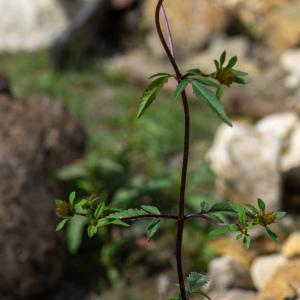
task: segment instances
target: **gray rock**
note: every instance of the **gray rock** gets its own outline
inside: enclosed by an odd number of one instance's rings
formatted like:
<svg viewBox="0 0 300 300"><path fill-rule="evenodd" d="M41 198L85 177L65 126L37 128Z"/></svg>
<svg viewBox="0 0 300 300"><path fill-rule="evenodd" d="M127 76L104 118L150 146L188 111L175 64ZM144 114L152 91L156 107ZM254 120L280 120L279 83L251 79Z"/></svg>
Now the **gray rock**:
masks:
<svg viewBox="0 0 300 300"><path fill-rule="evenodd" d="M60 31L64 29L68 22L68 18L60 1L56 0L31 1L25 0L11 0L13 1L0 0L0 11L3 12L0 21L0 51L4 51L37 50L45 47L49 45Z"/></svg>
<svg viewBox="0 0 300 300"><path fill-rule="evenodd" d="M63 264L63 250L61 240L55 230L57 221L54 211L54 200L59 196L57 182L49 180L50 176L64 164L80 157L83 150L84 133L81 127L62 107L59 103L48 99L17 100L11 97L0 95L0 249L0 297L5 299L5 295L14 296L20 299L27 299L46 291L55 285L60 277Z"/></svg>
<svg viewBox="0 0 300 300"><path fill-rule="evenodd" d="M258 290L263 289L270 280L280 266L281 266L286 262L286 258L283 255L279 254L273 254L275 255L270 255L258 257L253 261L251 268L251 275L253 282L255 286Z"/></svg>
<svg viewBox="0 0 300 300"><path fill-rule="evenodd" d="M243 290L239 289L234 289L224 292L217 291L210 294L210 296L212 299L225 300L253 300L256 294L254 291Z"/></svg>
<svg viewBox="0 0 300 300"><path fill-rule="evenodd" d="M232 288L253 288L253 284L250 275L249 271L242 265L235 260L227 256L223 256L215 259L211 262L209 266L210 290L228 290Z"/></svg>
<svg viewBox="0 0 300 300"><path fill-rule="evenodd" d="M266 202L269 209L274 210L280 208L282 174L292 169L300 167L300 160L299 156L300 146L300 123L298 115L292 112L287 112L270 115L264 118L255 125L242 122L235 122L233 128L223 125L218 130L212 147L209 151L207 156L212 168L216 174L218 179L219 193L221 197L228 197L233 200L244 203L255 203L258 197L263 198Z"/></svg>

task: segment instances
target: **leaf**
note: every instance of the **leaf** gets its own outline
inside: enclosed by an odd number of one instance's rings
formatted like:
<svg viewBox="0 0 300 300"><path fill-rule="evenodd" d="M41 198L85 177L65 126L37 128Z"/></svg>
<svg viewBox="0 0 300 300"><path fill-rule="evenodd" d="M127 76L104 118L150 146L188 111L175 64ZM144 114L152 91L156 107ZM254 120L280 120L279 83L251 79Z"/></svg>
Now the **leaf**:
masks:
<svg viewBox="0 0 300 300"><path fill-rule="evenodd" d="M74 190L71 194L70 192L69 198L69 202L71 205L72 207L74 204L75 199L76 197L76 193Z"/></svg>
<svg viewBox="0 0 300 300"><path fill-rule="evenodd" d="M161 72L162 73L157 73L152 75L152 76L149 77L149 79L152 79L158 77L169 77L167 78L172 77L172 74Z"/></svg>
<svg viewBox="0 0 300 300"><path fill-rule="evenodd" d="M200 76L194 78L194 80L198 81L200 83L208 86L215 87L215 88L218 87L218 83L214 82L214 81L204 77L198 77Z"/></svg>
<svg viewBox="0 0 300 300"><path fill-rule="evenodd" d="M61 205L66 203L66 201L62 200L55 200L56 205Z"/></svg>
<svg viewBox="0 0 300 300"><path fill-rule="evenodd" d="M216 96L218 100L220 100L222 96L224 91L225 85L221 84L219 85L218 86L216 92Z"/></svg>
<svg viewBox="0 0 300 300"><path fill-rule="evenodd" d="M59 222L56 228L56 231L59 231L63 229L65 225L69 220L70 219L63 219L63 220Z"/></svg>
<svg viewBox="0 0 300 300"><path fill-rule="evenodd" d="M234 81L235 82L239 84L246 84L249 82L247 80L241 77L236 77Z"/></svg>
<svg viewBox="0 0 300 300"><path fill-rule="evenodd" d="M145 215L145 211L142 209L132 209L132 208L130 209L121 211L114 213L111 214L106 217L107 220L112 221L118 219L127 218L141 215Z"/></svg>
<svg viewBox="0 0 300 300"><path fill-rule="evenodd" d="M126 222L124 222L121 220L111 220L113 221L109 222L109 224L118 225L126 227L130 227L129 226Z"/></svg>
<svg viewBox="0 0 300 300"><path fill-rule="evenodd" d="M187 291L190 293L198 293L202 296L210 300L211 300L209 296L205 294L202 290L203 286L208 283L208 277L199 273L195 272L191 272L187 279Z"/></svg>
<svg viewBox="0 0 300 300"><path fill-rule="evenodd" d="M208 214L214 219L222 223L227 223L227 221L225 217L220 213L209 212Z"/></svg>
<svg viewBox="0 0 300 300"><path fill-rule="evenodd" d="M250 204L246 204L245 206L247 210L248 208L248 212L249 210L253 215L254 213L254 215L258 213L258 211L256 207L254 205Z"/></svg>
<svg viewBox="0 0 300 300"><path fill-rule="evenodd" d="M154 80L146 89L141 99L141 101L139 109L137 116L137 119L140 118L153 102L156 98L157 92L168 82L169 76L165 75Z"/></svg>
<svg viewBox="0 0 300 300"><path fill-rule="evenodd" d="M211 209L212 205L213 204L208 201L204 200L203 199L200 203L200 211L203 212L209 212Z"/></svg>
<svg viewBox="0 0 300 300"><path fill-rule="evenodd" d="M209 281L207 276L201 274L196 272L191 272L187 278L187 288L189 292L199 292L202 290L203 286L207 284L208 282Z"/></svg>
<svg viewBox="0 0 300 300"><path fill-rule="evenodd" d="M281 219L285 217L287 213L283 211L277 211L279 212L275 212L276 219Z"/></svg>
<svg viewBox="0 0 300 300"><path fill-rule="evenodd" d="M278 238L276 234L271 230L267 227L265 227L265 228L270 239L274 241L278 241Z"/></svg>
<svg viewBox="0 0 300 300"><path fill-rule="evenodd" d="M187 74L194 75L202 75L202 71L198 68L193 68L195 69L191 69L187 71Z"/></svg>
<svg viewBox="0 0 300 300"><path fill-rule="evenodd" d="M103 212L105 208L105 204L104 202L100 202L95 211L94 216L96 219L100 219L99 218Z"/></svg>
<svg viewBox="0 0 300 300"><path fill-rule="evenodd" d="M97 233L97 226L93 225L89 225L87 229L88 236L91 238L92 237Z"/></svg>
<svg viewBox="0 0 300 300"><path fill-rule="evenodd" d="M174 94L174 98L177 99L182 93L186 88L188 86L189 82L187 79L183 79L185 80L181 80L177 86Z"/></svg>
<svg viewBox="0 0 300 300"><path fill-rule="evenodd" d="M258 206L261 210L262 211L264 212L265 210L265 204L263 200L259 198L258 197L257 202Z"/></svg>
<svg viewBox="0 0 300 300"><path fill-rule="evenodd" d="M243 239L243 244L245 249L248 250L250 248L251 240L250 236L246 235L245 235Z"/></svg>
<svg viewBox="0 0 300 300"><path fill-rule="evenodd" d="M222 65L223 66L226 59L226 51L224 50L220 57L220 63L222 69Z"/></svg>
<svg viewBox="0 0 300 300"><path fill-rule="evenodd" d="M158 214L159 216L160 212L159 209L157 207L148 205L142 205L141 208L147 212L151 214Z"/></svg>
<svg viewBox="0 0 300 300"><path fill-rule="evenodd" d="M240 204L236 203L231 203L232 208L238 213L239 220L242 225L245 225L246 223L246 214L245 210Z"/></svg>
<svg viewBox="0 0 300 300"><path fill-rule="evenodd" d="M194 80L192 81L193 89L194 93L198 96L205 100L205 101L210 107L219 117L219 118L227 124L232 127L232 124L223 107L219 100L216 97L211 91L202 85L198 82L198 81Z"/></svg>
<svg viewBox="0 0 300 300"><path fill-rule="evenodd" d="M229 61L228 65L225 67L231 69L235 64L236 66L236 64L238 60L237 56L233 56Z"/></svg>
<svg viewBox="0 0 300 300"><path fill-rule="evenodd" d="M241 77L246 76L249 74L247 73L239 70L233 69L230 70L235 74L235 75Z"/></svg>
<svg viewBox="0 0 300 300"><path fill-rule="evenodd" d="M84 228L87 222L87 219L82 217L75 217L70 220L66 232L67 243L70 253L75 254L77 251L81 243L83 234Z"/></svg>
<svg viewBox="0 0 300 300"><path fill-rule="evenodd" d="M147 233L147 238L149 242L153 237L157 231L159 226L160 220L161 219L155 219L151 221L148 226Z"/></svg>
<svg viewBox="0 0 300 300"><path fill-rule="evenodd" d="M229 225L223 226L218 228L214 230L209 233L209 236L216 236L224 234L235 231L239 231L239 227L237 225L231 224Z"/></svg>
<svg viewBox="0 0 300 300"><path fill-rule="evenodd" d="M216 202L218 203L214 203L211 208L210 211L211 212L233 213L236 211L232 208L231 203L232 202Z"/></svg>
<svg viewBox="0 0 300 300"><path fill-rule="evenodd" d="M217 71L219 71L220 67L218 62L219 61L215 60L214 61Z"/></svg>

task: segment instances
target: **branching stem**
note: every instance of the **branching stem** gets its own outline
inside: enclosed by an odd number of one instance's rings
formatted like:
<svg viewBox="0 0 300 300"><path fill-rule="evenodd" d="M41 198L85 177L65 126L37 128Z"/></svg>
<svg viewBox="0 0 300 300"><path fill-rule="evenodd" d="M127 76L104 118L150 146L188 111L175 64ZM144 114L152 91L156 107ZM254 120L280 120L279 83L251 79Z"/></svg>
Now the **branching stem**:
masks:
<svg viewBox="0 0 300 300"><path fill-rule="evenodd" d="M188 300L187 295L185 287L184 276L182 262L182 243L184 228L185 217L184 213L185 201L185 196L186 182L189 152L190 121L189 106L187 96L185 90L182 93L182 100L184 112L184 146L182 166L181 177L180 192L179 201L177 234L176 247L176 252L177 270L180 290L181 298L183 300ZM163 47L170 62L175 72L177 81L180 82L182 79L182 75L177 64L174 56L172 53L173 41L171 44L171 50L168 46L163 34L160 22L160 13L164 0L158 0L156 8L155 17L155 21L158 34ZM172 42L171 35L170 29L169 31L169 35ZM166 22L168 25L167 17L165 13Z"/></svg>

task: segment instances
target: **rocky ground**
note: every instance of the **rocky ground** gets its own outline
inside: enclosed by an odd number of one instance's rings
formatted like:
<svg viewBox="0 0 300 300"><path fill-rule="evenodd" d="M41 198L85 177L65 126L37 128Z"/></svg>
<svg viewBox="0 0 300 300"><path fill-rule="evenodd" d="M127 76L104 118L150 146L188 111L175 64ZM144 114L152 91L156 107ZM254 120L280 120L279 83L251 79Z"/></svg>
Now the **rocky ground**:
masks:
<svg viewBox="0 0 300 300"><path fill-rule="evenodd" d="M233 87L224 94L224 105L234 120L233 129L222 126L217 130L214 140L206 157L216 176L216 194L220 200L229 198L242 203L254 202L257 197L262 197L270 209L285 209L290 214L276 229L280 234L280 243L273 243L265 239L260 231L254 232L254 242L250 251L244 251L240 243L229 237L209 241L209 246L216 254L208 266L208 274L211 280L206 288L212 299L225 300L300 300L300 236L299 227L300 191L299 187L300 173L300 87L300 0L282 0L250 1L237 0L215 1L175 0L165 2L173 32L177 56L183 70L198 66L205 71L213 70L213 61L225 48L229 55L239 55L239 68L249 73L249 84L244 87ZM133 266L113 290L99 295L98 279L103 273L95 267L92 272L82 272L84 284L74 275L78 269L78 263L69 258L65 269L65 246L61 237L55 233L56 220L52 200L64 194L65 188L52 176L59 168L81 157L84 151L85 134L81 124L58 103L45 97L29 97L23 100L13 96L6 76L0 76L0 195L0 298L6 300L32 299L41 295L48 300L95 300L166 299L176 291L175 278L171 268L171 242L159 244L151 255L158 258L159 264L164 266L159 274L151 272L158 264L146 256L140 259L148 268ZM8 12L0 21L0 51L37 50L52 44L56 36L69 27L85 1L71 3L65 0L58 4L50 0L39 4L30 1L30 10L24 8L25 2L20 0L8 2L0 0L0 7ZM124 42L124 50L106 60L96 59L107 74L117 74L125 79L130 87L145 85L148 77L154 73L170 70L157 38L153 22L154 0L130 1L114 0L112 6L119 10L128 9L125 22L135 28L138 17L143 19L142 28L135 40L134 48ZM174 88L175 82L170 81L165 91L169 96ZM100 121L95 108L90 116ZM110 92L101 87L101 97ZM95 255L87 250L85 259ZM188 91L192 103L194 102L192 91ZM92 82L86 89L91 89L96 82ZM141 248L135 247L135 251L140 253ZM95 107L100 110L102 103Z"/></svg>

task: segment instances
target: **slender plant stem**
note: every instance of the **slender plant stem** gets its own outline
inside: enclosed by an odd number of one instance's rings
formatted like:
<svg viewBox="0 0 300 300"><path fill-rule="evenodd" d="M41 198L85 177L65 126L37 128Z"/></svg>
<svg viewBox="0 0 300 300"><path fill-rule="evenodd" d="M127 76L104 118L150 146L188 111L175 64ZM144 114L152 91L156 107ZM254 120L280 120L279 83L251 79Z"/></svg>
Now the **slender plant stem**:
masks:
<svg viewBox="0 0 300 300"><path fill-rule="evenodd" d="M124 222L133 220L142 219L149 219L149 218L153 219L157 218L166 219L171 219L178 220L178 216L170 214L146 214L142 215L136 215L136 216L120 218L120 220L124 221ZM86 217L87 217L87 215L83 213L76 212L75 215Z"/></svg>
<svg viewBox="0 0 300 300"><path fill-rule="evenodd" d="M152 218L152 219L156 218L167 219L173 219L177 220L179 218L175 215L163 214L147 214L143 215L140 215L131 217L121 218L121 220L126 222L127 221L139 219L147 219Z"/></svg>
<svg viewBox="0 0 300 300"><path fill-rule="evenodd" d="M187 96L185 90L182 93L182 100L184 112L184 147L182 167L181 175L180 194L179 198L178 219L177 231L176 250L176 256L178 277L181 297L182 300L186 300L188 299L185 287L183 267L182 264L182 243L184 228L185 217L184 213L185 201L185 196L186 182L189 152L190 121L189 106ZM158 0L157 7L156 5L155 21L158 34L163 47L170 62L175 72L177 81L180 82L182 78L182 75L176 62L174 55L172 54L172 50L173 44L170 31L169 32L169 37L171 41L171 50L168 46L161 28L160 19L160 13L162 6L164 0ZM167 17L165 13L166 24L168 24Z"/></svg>

